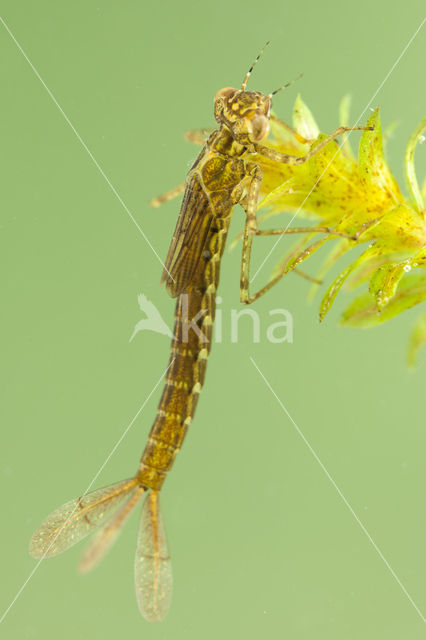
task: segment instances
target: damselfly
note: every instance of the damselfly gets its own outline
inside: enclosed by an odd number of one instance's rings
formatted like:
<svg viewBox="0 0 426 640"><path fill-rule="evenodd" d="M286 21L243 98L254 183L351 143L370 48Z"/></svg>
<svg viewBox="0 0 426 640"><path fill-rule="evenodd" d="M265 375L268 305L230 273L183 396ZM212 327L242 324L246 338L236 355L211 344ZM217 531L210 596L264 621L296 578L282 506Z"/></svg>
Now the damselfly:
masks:
<svg viewBox="0 0 426 640"><path fill-rule="evenodd" d="M185 184L153 201L154 207L184 191L180 213L167 257L162 278L171 296L177 297L174 333L166 382L154 422L136 474L132 478L92 492L65 504L50 515L33 535L29 551L37 558L51 557L67 549L90 533L96 532L79 563L82 571L90 570L103 556L115 539L132 511L145 495L138 538L135 565L136 594L140 610L145 618L152 621L162 620L169 607L172 589L172 571L159 504L159 494L165 479L182 444L193 417L205 375L207 359L210 350L220 266L233 208L237 203L243 207L246 216L241 267L241 302L247 304L253 302L273 286L284 274L278 273L262 288L254 294L249 293L249 274L251 247L254 237L287 233L315 232L334 233L330 229L323 227L259 230L257 222L257 203L262 184L262 170L257 159L263 158L273 162L300 165L322 149L332 140L352 128L341 127L307 151L304 156L288 155L261 143L267 138L270 128L272 97L289 83L267 95L246 90L247 81L263 49L247 73L240 89L224 88L217 92L214 103L214 116L218 126L206 140L204 131L193 132L187 137L205 145L188 173ZM309 144L299 134L291 130L299 142Z"/></svg>

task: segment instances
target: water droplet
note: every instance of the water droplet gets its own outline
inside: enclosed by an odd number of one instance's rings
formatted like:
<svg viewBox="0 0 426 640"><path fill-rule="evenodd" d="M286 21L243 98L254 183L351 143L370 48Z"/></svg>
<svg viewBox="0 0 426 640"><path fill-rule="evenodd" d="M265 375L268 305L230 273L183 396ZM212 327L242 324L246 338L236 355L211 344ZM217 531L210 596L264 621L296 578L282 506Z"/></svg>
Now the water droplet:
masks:
<svg viewBox="0 0 426 640"><path fill-rule="evenodd" d="M421 137L420 135L419 142L420 144L424 143L424 142L426 139L426 138L423 134Z"/></svg>
<svg viewBox="0 0 426 640"><path fill-rule="evenodd" d="M409 272L410 272L412 267L411 266L410 264L406 264L404 267L404 271L408 273Z"/></svg>

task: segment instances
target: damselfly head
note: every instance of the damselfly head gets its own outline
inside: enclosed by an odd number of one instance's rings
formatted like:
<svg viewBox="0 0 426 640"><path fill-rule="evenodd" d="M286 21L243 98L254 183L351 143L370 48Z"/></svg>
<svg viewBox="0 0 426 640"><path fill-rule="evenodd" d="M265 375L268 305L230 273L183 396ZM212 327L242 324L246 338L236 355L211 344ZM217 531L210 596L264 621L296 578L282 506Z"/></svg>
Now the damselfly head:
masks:
<svg viewBox="0 0 426 640"><path fill-rule="evenodd" d="M269 122L272 102L270 96L266 96L259 92L254 92L227 87L220 90L215 96L214 111L215 118L219 125L223 125L227 127L236 141L244 145L260 141L266 138L269 132Z"/></svg>
<svg viewBox="0 0 426 640"><path fill-rule="evenodd" d="M289 82L267 95L257 92L246 91L247 83L252 72L269 41L268 41L259 53L246 74L240 89L225 87L216 93L214 107L214 116L219 125L227 127L233 138L242 145L259 142L265 139L269 133L272 102L272 97L283 89L291 85L294 81Z"/></svg>

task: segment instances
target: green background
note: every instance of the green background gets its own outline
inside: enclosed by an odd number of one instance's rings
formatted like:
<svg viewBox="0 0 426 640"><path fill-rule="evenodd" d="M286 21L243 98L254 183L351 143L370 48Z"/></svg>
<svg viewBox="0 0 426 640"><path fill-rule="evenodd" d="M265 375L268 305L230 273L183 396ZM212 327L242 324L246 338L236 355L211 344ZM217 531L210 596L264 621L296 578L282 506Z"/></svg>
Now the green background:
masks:
<svg viewBox="0 0 426 640"><path fill-rule="evenodd" d="M425 637L425 624L249 360L252 356L419 608L425 612L424 390L425 352L415 373L405 366L406 340L418 309L376 329L365 331L338 327L338 312L350 297L344 295L321 327L317 320L318 301L307 303L308 282L291 275L255 305L265 328L270 308L286 308L294 315L294 344L252 343L248 322L241 321L240 341L232 345L226 323L232 308L239 309L239 249L224 256L221 285L224 340L214 346L194 425L163 491L162 504L173 561L175 585L171 610L163 624L151 625L140 617L134 596L133 565L137 518L132 518L110 556L91 575L80 577L75 568L82 546L40 565L4 621L0 633L7 639L214 638L417 639ZM144 332L128 343L135 324L142 318L136 295L145 293L170 323L174 304L160 284L160 264L5 29L0 25L1 105L1 391L1 610L6 609L36 564L27 551L29 538L44 516L59 504L83 492L167 366L169 342L165 336ZM45 1L2 0L1 15L160 256L165 257L178 211L178 200L152 211L148 199L182 182L198 150L181 137L186 129L212 125L213 96L220 87L240 84L248 66L266 40L273 40L250 81L250 88L268 92L304 71L304 79L275 99L275 111L287 122L298 90L326 132L338 124L337 106L345 92L353 94L352 121L362 112L423 18L422 1L390 6L388 2L229 2ZM384 124L400 121L388 147L390 165L401 179L405 142L424 114L425 26L370 106L380 105ZM160 385L96 482L97 488L133 474L156 410ZM254 258L259 264L274 239L261 239ZM416 159L419 176L425 175L425 150L419 146ZM262 271L257 284L266 279L280 255L277 251ZM243 215L236 208L230 237L242 229Z"/></svg>

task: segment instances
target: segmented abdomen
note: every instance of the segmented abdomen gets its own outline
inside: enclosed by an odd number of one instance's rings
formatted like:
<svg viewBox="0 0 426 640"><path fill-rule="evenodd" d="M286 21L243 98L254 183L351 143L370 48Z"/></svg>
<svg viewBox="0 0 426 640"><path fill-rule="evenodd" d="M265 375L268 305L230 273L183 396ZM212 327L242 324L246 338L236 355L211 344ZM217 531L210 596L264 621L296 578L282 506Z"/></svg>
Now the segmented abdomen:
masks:
<svg viewBox="0 0 426 640"><path fill-rule="evenodd" d="M172 342L170 359L166 377L166 384L158 407L157 414L141 459L138 478L143 486L154 489L160 489L177 453L180 448L193 417L204 380L208 355L210 351L215 308L216 293L219 280L220 261L224 249L229 222L229 218L215 220L210 230L201 261L193 278L185 293L179 295L176 305L174 335Z"/></svg>

